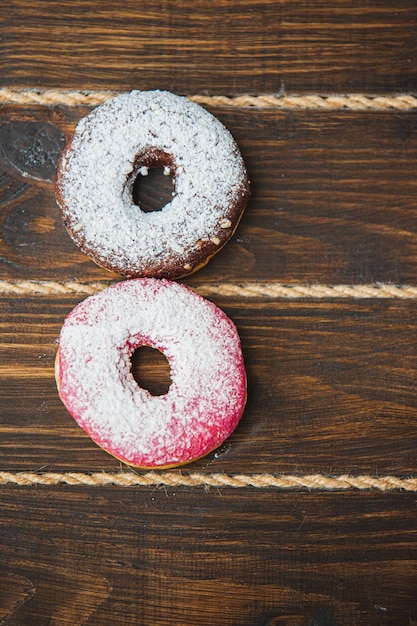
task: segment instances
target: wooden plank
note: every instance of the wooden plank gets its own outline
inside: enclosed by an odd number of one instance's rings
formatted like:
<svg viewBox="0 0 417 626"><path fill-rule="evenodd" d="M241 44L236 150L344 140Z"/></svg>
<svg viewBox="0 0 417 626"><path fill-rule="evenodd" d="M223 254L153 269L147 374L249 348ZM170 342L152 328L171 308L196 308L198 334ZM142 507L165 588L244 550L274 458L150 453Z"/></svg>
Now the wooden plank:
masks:
<svg viewBox="0 0 417 626"><path fill-rule="evenodd" d="M217 452L183 470L185 478L191 472L240 474L329 475L416 476L416 300L284 299L224 297L206 287L214 283L353 285L380 282L416 285L416 111L329 111L261 110L235 106L210 109L228 126L241 146L252 182L252 198L236 236L209 265L185 282L206 291L235 321L241 336L249 380L248 407L235 433ZM0 539L0 623L9 626L107 625L206 626L404 626L417 623L417 570L415 493L366 491L322 491L206 487L126 488L89 486L1 486ZM386 94L417 93L415 37L417 10L414 0L350 2L346 0L270 0L145 2L13 0L1 13L3 53L0 62L3 87L119 90L161 88L184 94ZM99 449L72 419L59 400L53 376L56 341L64 317L83 296L5 296L0 294L0 470L39 472L98 471L122 475L120 463ZM0 284L4 290L10 280L103 282L113 278L79 252L63 229L53 195L53 177L58 155L78 119L90 108L57 106L0 106ZM167 379L162 364L154 365L149 354L134 366L135 375L161 384ZM170 192L157 181L152 195L164 197Z"/></svg>
<svg viewBox="0 0 417 626"><path fill-rule="evenodd" d="M61 485L54 487L1 486L0 623L15 626L101 625L218 626L404 626L417 623L417 572L415 492L319 491L249 488L166 487L134 488ZM92 89L120 90L161 88L184 94L241 94L416 93L415 1L369 0L365 3L331 0L320 2L278 0L193 2L35 1L13 0L2 12L2 85L15 88ZM284 299L222 297L216 289L208 294L238 324L249 380L248 406L237 430L218 451L182 470L209 478L213 473L306 475L416 475L416 300ZM235 106L210 108L231 130L242 149L252 182L252 198L235 237L210 264L185 282L199 289L214 283L353 285L379 282L416 285L416 111L306 111L240 108ZM59 400L53 376L56 341L64 317L83 296L32 296L29 292L17 297L0 295L0 470L119 473L120 463L99 449L72 419ZM62 226L52 190L57 157L78 119L90 108L57 106L4 106L0 107L0 285L10 280L103 282L115 277L90 262L72 243ZM147 354L134 366L136 375L161 385L167 377L161 364L155 365ZM170 192L157 181L152 195L165 197Z"/></svg>
<svg viewBox="0 0 417 626"><path fill-rule="evenodd" d="M252 197L236 234L230 243L202 270L190 279L191 283L230 281L278 281L287 283L314 282L334 284L384 282L417 284L416 206L417 188L415 165L417 113L359 112L303 112L225 108L212 109L231 131L241 147L251 179ZM0 117L3 152L0 162L3 170L0 195L1 211L0 273L1 279L71 280L75 277L83 281L112 278L111 274L95 266L71 242L61 222L53 191L53 168L64 140L69 136L77 120L89 110L85 107L27 107L12 105L1 107ZM155 194L163 193L156 183Z"/></svg>
<svg viewBox="0 0 417 626"><path fill-rule="evenodd" d="M416 456L416 319L414 302L391 300L274 302L256 300L246 301L216 299L216 303L234 320L241 336L248 377L248 404L243 418L234 434L218 451L193 464L191 471L243 473L272 473L389 474L404 476L417 473ZM58 398L53 371L56 343L63 320L78 300L74 297L4 298L0 302L0 374L1 382L0 451L3 470L58 471L118 470L120 463L99 449L74 422ZM165 372L152 368L152 362L145 357L143 369L158 382L165 381Z"/></svg>
<svg viewBox="0 0 417 626"><path fill-rule="evenodd" d="M142 3L129 0L121 5L115 0L108 0L99 6L92 0L81 2L39 0L29 4L24 0L15 0L3 13L4 50L0 67L5 85L36 86L83 89L90 88L119 89L142 88L163 88L182 93L216 93L225 94L293 92L343 93L350 92L412 92L416 90L415 51L416 6L414 0L397 0L394 9L388 0L369 0L365 3L352 3L347 0L326 0L320 3L286 0L241 0L233 3L223 0L208 3L171 0L161 3L154 0Z"/></svg>
<svg viewBox="0 0 417 626"><path fill-rule="evenodd" d="M300 626L304 624L350 626L354 624L406 626L417 622L415 516L415 496L411 494L337 493L285 493L246 489L243 497L239 490L212 491L179 489L94 489L69 487L64 489L44 488L36 489L6 488L2 490L2 580L9 580L5 591L14 584L18 591L24 579L33 595L18 607L2 598L0 607L9 626L70 623L74 626L90 623L102 626L125 626L129 624L157 624L161 626L200 626L248 624Z"/></svg>

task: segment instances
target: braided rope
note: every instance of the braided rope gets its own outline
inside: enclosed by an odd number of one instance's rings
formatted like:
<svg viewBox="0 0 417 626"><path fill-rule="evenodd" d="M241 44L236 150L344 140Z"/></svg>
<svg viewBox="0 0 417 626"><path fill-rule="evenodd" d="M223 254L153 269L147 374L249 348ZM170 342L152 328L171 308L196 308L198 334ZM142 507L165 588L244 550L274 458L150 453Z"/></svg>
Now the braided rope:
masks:
<svg viewBox="0 0 417 626"><path fill-rule="evenodd" d="M215 106L228 106L266 108L297 109L346 109L358 111L382 109L409 110L417 107L417 98L408 94L393 96L369 96L361 94L352 94L348 95L307 95L303 96L297 95L264 95L254 96L246 95L234 97L196 95L188 98L202 105Z"/></svg>
<svg viewBox="0 0 417 626"><path fill-rule="evenodd" d="M388 284L372 285L322 285L318 284L304 285L286 285L278 283L250 283L238 285L225 283L216 285L201 285L196 289L203 295L211 295L253 297L263 297L297 299L312 298L316 299L329 298L389 298L412 299L417 298L417 287L405 286L397 286Z"/></svg>
<svg viewBox="0 0 417 626"><path fill-rule="evenodd" d="M391 298L400 299L417 299L417 287L404 285L381 284L373 285L323 285L319 284L303 285L286 285L274 282L272 283L251 283L235 284L231 283L211 284L202 284L195 287L196 291L205 296L263 297L293 299L323 299L346 298L362 299L369 298L387 299ZM114 283L111 282L102 282L80 283L76 281L59 282L53 281L14 281L0 280L0 295L73 295L88 296L99 292Z"/></svg>
<svg viewBox="0 0 417 626"><path fill-rule="evenodd" d="M12 281L0 280L0 295L41 295L45 296L54 295L73 295L88 296L97 293L110 286L112 283L101 282L81 283L74 281L61 282L53 281Z"/></svg>
<svg viewBox="0 0 417 626"><path fill-rule="evenodd" d="M98 472L92 473L70 472L59 473L51 472L38 473L32 472L10 472L2 471L0 475L0 485L14 484L20 486L31 486L35 485L54 486L62 484L74 486L100 487L107 486L129 487L146 486L164 486L177 487L182 486L191 487L272 488L284 490L304 489L311 490L348 490L352 489L385 491L398 490L417 492L417 478L412 477L406 478L391 476L373 477L368 475L350 476L352 475L328 476L319 474L309 475L239 474L230 475L222 473L206 474L199 473L185 474L178 472L152 472L142 473L126 472L114 473Z"/></svg>
<svg viewBox="0 0 417 626"><path fill-rule="evenodd" d="M202 105L213 106L294 109L319 109L330 110L345 109L357 111L372 110L398 110L405 111L417 108L417 98L409 94L389 95L385 96L379 95L350 94L346 95L244 95L232 97L219 95L206 96L197 94L186 96L192 101ZM48 90L22 89L3 87L0 91L0 104L5 103L24 105L65 105L69 106L84 105L96 106L119 93L115 91L73 90Z"/></svg>

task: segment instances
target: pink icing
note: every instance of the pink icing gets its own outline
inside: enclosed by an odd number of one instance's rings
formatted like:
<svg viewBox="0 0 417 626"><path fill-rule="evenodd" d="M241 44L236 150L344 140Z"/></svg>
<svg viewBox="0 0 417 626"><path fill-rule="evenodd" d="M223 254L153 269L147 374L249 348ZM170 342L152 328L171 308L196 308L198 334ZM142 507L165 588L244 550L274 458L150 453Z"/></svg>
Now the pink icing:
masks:
<svg viewBox="0 0 417 626"><path fill-rule="evenodd" d="M66 319L60 335L57 377L61 399L78 424L105 450L127 463L139 467L162 467L179 465L203 456L220 445L234 430L243 412L246 399L246 377L238 333L232 321L217 307L183 285L165 280L137 279L121 282L87 299L75 307ZM136 383L131 372L131 355L139 345L147 345L161 350L168 360L171 370L171 384L167 394L155 397Z"/></svg>

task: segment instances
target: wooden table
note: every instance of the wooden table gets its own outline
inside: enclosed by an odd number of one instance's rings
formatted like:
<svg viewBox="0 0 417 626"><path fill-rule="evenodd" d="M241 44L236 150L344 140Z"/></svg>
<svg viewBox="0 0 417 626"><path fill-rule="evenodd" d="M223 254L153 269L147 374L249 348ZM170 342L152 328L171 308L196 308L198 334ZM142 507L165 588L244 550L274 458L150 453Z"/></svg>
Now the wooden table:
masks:
<svg viewBox="0 0 417 626"><path fill-rule="evenodd" d="M15 0L4 7L1 103L0 280L0 388L1 508L0 623L9 626L334 626L417 625L416 395L417 203L416 3L412 0L352 2L345 0L262 0L174 2ZM244 155L251 181L252 198L233 240L203 269L184 282L223 308L236 324L241 335L249 382L248 406L237 430L218 451L187 467L155 475L131 471L97 447L70 417L57 396L53 371L58 335L64 318L78 301L120 278L97 267L75 247L63 227L54 198L53 180L58 155L79 118L110 94L133 89L165 89L193 98L215 114L232 132ZM151 361L142 364L149 376Z"/></svg>

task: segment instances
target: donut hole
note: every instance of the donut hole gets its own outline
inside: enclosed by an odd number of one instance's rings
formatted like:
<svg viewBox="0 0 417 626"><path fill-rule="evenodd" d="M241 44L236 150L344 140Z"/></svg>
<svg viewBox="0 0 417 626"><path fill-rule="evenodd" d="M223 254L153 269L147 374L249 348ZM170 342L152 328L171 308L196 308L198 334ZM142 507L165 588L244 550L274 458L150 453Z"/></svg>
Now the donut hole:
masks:
<svg viewBox="0 0 417 626"><path fill-rule="evenodd" d="M153 167L142 166L138 171L132 186L132 196L134 204L140 208L144 213L159 211L167 204L171 201L175 191L175 187L169 166L161 167Z"/></svg>
<svg viewBox="0 0 417 626"><path fill-rule="evenodd" d="M133 353L131 359L131 371L134 379L141 388L147 390L153 396L161 396L167 394L171 383L170 368L168 361L162 352L149 346L139 346Z"/></svg>

